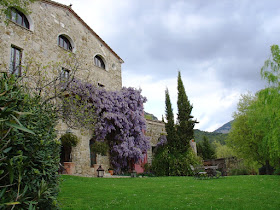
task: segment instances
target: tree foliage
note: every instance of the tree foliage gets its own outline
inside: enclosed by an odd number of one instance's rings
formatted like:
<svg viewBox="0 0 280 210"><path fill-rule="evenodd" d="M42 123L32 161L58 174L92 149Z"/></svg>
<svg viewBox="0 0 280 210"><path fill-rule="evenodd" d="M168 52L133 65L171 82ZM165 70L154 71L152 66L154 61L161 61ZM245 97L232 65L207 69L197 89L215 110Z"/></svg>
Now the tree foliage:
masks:
<svg viewBox="0 0 280 210"><path fill-rule="evenodd" d="M178 141L176 147L176 149L180 152L184 152L188 150L189 146L189 141L194 138L194 133L193 129L196 122L191 114L193 106L190 103L186 94L184 86L181 78L181 74L179 70L178 75L178 82L177 86L178 92L178 98L177 102L178 110L177 125Z"/></svg>
<svg viewBox="0 0 280 210"><path fill-rule="evenodd" d="M172 153L175 152L176 148L177 140L177 133L175 129L174 116L172 106L168 89L166 89L165 94L165 106L166 104L165 111L166 119L165 128L167 135L166 137L169 149Z"/></svg>
<svg viewBox="0 0 280 210"><path fill-rule="evenodd" d="M148 137L143 134L146 129L146 125L144 116L143 103L147 100L141 94L141 90L137 90L133 88L124 88L120 91L107 91L102 88L95 87L91 84L82 82L78 80L74 80L69 86L68 90L72 95L80 97L80 101L88 101L88 104L94 108L94 112L96 116L96 122L94 125L94 138L98 141L102 141L107 140L110 148L110 156L112 165L117 172L121 170L127 170L132 163L135 163L144 158L144 154L149 147Z"/></svg>
<svg viewBox="0 0 280 210"><path fill-rule="evenodd" d="M217 141L216 141L212 144L214 144L215 150L216 158L229 158L234 157L236 156L236 152L230 147L228 145L224 145Z"/></svg>
<svg viewBox="0 0 280 210"><path fill-rule="evenodd" d="M205 136L209 139L210 143L219 142L224 145L225 143L226 145L226 141L228 134L223 133L219 133L213 132L202 131L198 129L194 129L194 138L197 143L198 143L203 141L203 137Z"/></svg>
<svg viewBox="0 0 280 210"><path fill-rule="evenodd" d="M199 142L197 145L197 149L198 155L204 159L205 160L210 159L214 159L215 157L215 150L213 146L209 141L209 139L205 136L204 135L202 142Z"/></svg>
<svg viewBox="0 0 280 210"><path fill-rule="evenodd" d="M261 76L268 82L268 86L265 89L261 90L254 95L246 94L248 95L243 95L238 105L238 110L234 115L235 121L233 124L233 128L229 135L229 144L245 158L257 161L262 165L266 166L268 172L271 164L272 165L279 168L280 152L280 128L279 130L280 124L280 81L280 60L279 47L275 45L271 47L271 58L267 60L261 70Z"/></svg>
<svg viewBox="0 0 280 210"><path fill-rule="evenodd" d="M17 81L13 74L11 77L5 76L1 78L1 95L0 99L1 109L1 115L0 124L1 128L0 155L0 172L1 188L0 207L7 207L21 209L35 208L44 209L48 209L56 206L56 196L58 192L58 174L57 174L59 159L60 143L55 140L56 136L55 127L57 118L55 113L51 104L42 104L40 97L33 97L24 93L21 87L17 86ZM17 112L19 116L15 115Z"/></svg>
<svg viewBox="0 0 280 210"><path fill-rule="evenodd" d="M169 93L167 88L165 94L165 109L166 119L165 128L168 136L161 136L158 143L156 147L156 151L153 160L152 165L153 171L158 175L163 176L183 176L190 175L192 172L190 165L196 165L199 161L193 151L189 149L189 142L193 137L193 129L195 121L192 120L193 117L191 115L192 107L189 102L187 97L185 91L181 78L180 72L179 71L178 80L178 120L175 126L173 112L170 98Z"/></svg>

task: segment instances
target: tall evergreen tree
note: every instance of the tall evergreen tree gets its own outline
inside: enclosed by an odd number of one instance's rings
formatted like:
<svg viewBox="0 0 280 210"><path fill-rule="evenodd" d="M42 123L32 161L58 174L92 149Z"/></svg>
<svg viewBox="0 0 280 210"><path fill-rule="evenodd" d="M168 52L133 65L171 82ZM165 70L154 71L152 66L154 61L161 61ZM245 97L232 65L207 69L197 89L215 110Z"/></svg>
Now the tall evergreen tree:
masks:
<svg viewBox="0 0 280 210"><path fill-rule="evenodd" d="M166 111L165 109L166 118L167 122L165 123L165 127L167 134L167 141L170 149L176 147L175 145L176 143L176 133L174 120L174 116L171 102L168 89L166 89L165 94L165 99Z"/></svg>
<svg viewBox="0 0 280 210"><path fill-rule="evenodd" d="M203 138L202 142L199 142L198 150L199 150L198 152L203 159L205 160L210 159L214 159L215 157L215 150L209 140L206 136L203 136Z"/></svg>
<svg viewBox="0 0 280 210"><path fill-rule="evenodd" d="M194 133L193 129L196 122L191 114L193 106L190 103L186 94L184 86L181 78L181 74L179 70L178 75L178 87L177 85L178 91L178 99L177 103L178 109L178 114L177 123L178 121L177 129L178 139L177 143L177 147L178 151L182 152L182 153L188 150L189 146L189 140L193 139L194 137Z"/></svg>
<svg viewBox="0 0 280 210"><path fill-rule="evenodd" d="M178 82L178 87L180 95L180 104L179 114L180 120L178 119L179 125L175 125L173 112L169 94L168 89L166 89L165 94L165 99L166 111L165 109L166 119L165 128L167 133L166 144L162 141L158 142L156 153L153 160L152 166L153 170L157 175L161 176L165 175L170 176L184 176L192 174L192 169L191 171L190 165L194 165L198 163L198 159L191 150L188 150L189 145L189 141L193 136L193 129L195 121L193 121L190 115L192 107L188 100L182 83L180 73L179 75L180 85ZM186 138L185 132L180 132L185 135L179 138L179 134L178 129L183 129L188 126L183 127L186 124L190 126L190 131L188 136ZM181 108L187 105L187 110ZM191 131L191 135L189 134ZM184 141L180 140L183 139Z"/></svg>

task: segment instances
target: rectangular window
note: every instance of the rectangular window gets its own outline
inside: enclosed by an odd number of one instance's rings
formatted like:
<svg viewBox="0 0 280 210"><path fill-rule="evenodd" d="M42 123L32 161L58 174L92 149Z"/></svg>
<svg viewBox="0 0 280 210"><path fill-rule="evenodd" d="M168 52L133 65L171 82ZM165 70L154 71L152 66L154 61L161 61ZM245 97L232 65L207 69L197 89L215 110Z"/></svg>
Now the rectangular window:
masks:
<svg viewBox="0 0 280 210"><path fill-rule="evenodd" d="M90 163L91 167L94 167L94 164L97 164L97 156L96 151L95 153L92 149L92 145L94 144L94 140L90 140L89 147L90 145Z"/></svg>
<svg viewBox="0 0 280 210"><path fill-rule="evenodd" d="M10 65L9 72L18 76L22 75L21 74L21 67L22 51L20 49L13 46L12 45L11 50Z"/></svg>
<svg viewBox="0 0 280 210"><path fill-rule="evenodd" d="M70 75L70 70L66 69L67 68L62 68L60 76L60 79L63 81L68 80Z"/></svg>

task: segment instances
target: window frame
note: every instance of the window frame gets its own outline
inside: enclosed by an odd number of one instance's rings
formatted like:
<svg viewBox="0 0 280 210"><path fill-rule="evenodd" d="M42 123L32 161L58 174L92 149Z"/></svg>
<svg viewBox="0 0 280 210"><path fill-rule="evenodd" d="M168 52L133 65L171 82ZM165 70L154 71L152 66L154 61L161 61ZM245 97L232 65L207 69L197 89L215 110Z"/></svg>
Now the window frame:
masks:
<svg viewBox="0 0 280 210"><path fill-rule="evenodd" d="M58 46L59 46L64 49L68 51L74 52L73 51L73 47L71 42L69 38L64 35L62 35L62 34L58 36Z"/></svg>
<svg viewBox="0 0 280 210"><path fill-rule="evenodd" d="M106 66L103 58L101 58L103 57L99 55L95 55L94 58L94 62L95 66L96 66L102 69L106 70Z"/></svg>
<svg viewBox="0 0 280 210"><path fill-rule="evenodd" d="M94 144L94 140L92 138L89 142L90 152L90 167L94 167L95 164L97 164L97 153L93 151L92 152L91 145Z"/></svg>
<svg viewBox="0 0 280 210"><path fill-rule="evenodd" d="M30 22L25 14L20 11L17 9L12 7L11 9L10 7L10 13L9 11L8 19L9 19L13 22L25 28L30 30L31 26Z"/></svg>
<svg viewBox="0 0 280 210"><path fill-rule="evenodd" d="M20 48L13 45L12 44L11 49L10 60L9 73L14 74L18 76L21 76L21 69L22 55L22 51L24 51ZM18 51L18 55L17 57L17 53ZM18 58L18 63L17 61Z"/></svg>
<svg viewBox="0 0 280 210"><path fill-rule="evenodd" d="M70 70L63 67L62 68L60 74L60 81L65 81L69 80L70 76Z"/></svg>

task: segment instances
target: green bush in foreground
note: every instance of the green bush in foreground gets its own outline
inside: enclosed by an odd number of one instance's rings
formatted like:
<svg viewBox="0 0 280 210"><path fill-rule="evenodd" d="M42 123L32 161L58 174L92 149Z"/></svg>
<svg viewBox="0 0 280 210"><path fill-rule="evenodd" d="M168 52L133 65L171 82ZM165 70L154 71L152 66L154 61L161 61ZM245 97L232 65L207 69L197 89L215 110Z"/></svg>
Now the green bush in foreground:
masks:
<svg viewBox="0 0 280 210"><path fill-rule="evenodd" d="M56 198L58 191L58 175L57 173L59 160L60 144L56 139L55 127L56 123L56 115L53 110L53 106L49 104L42 104L39 97L32 97L24 93L21 88L16 86L16 82L13 77L1 77L1 83L5 83L4 87L1 85L1 93L7 93L2 95L1 100L1 104L5 104L5 109L1 110L1 137L0 148L6 148L0 151L1 158L0 167L1 165L0 176L1 181L0 196L0 208L14 209L26 209L30 208L49 209L56 208ZM31 113L28 115L23 115L17 118L12 116L14 114L6 115L4 110L13 110L13 113ZM18 126L11 127L5 122L11 119L15 119L13 123ZM4 103L9 100L17 103ZM19 126L25 129L18 129Z"/></svg>

